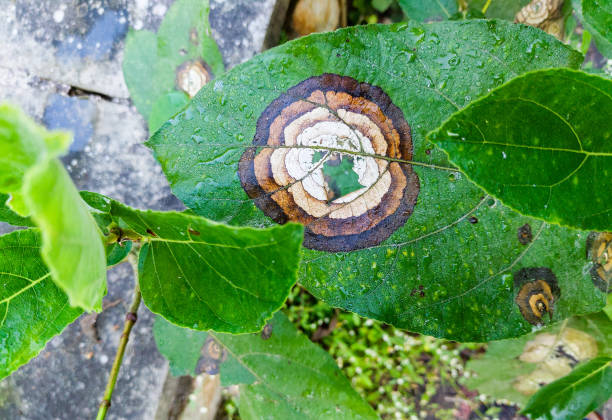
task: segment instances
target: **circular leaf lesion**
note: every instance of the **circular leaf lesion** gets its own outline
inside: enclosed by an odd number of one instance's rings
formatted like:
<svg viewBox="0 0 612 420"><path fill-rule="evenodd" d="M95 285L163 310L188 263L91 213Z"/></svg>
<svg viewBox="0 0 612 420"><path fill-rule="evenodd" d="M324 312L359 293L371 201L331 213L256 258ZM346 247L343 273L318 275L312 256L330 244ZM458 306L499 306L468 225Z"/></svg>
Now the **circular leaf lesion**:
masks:
<svg viewBox="0 0 612 420"><path fill-rule="evenodd" d="M345 76L325 74L309 78L293 87L273 101L260 116L252 146L243 153L239 165L239 177L243 188L263 212L278 223L297 222L306 226L304 244L307 248L333 252L355 250L379 244L405 223L412 213L419 191L419 180L411 165L403 162L412 160L413 146L409 127L402 112L380 88Z"/></svg>
<svg viewBox="0 0 612 420"><path fill-rule="evenodd" d="M590 271L591 277L595 286L606 294L610 289L610 282L612 279L612 233L608 232L591 232L587 239L587 258L591 260L593 264Z"/></svg>
<svg viewBox="0 0 612 420"><path fill-rule="evenodd" d="M551 321L553 316L555 303L559 300L561 293L556 276L549 268L543 267L529 268L522 268L514 274L514 281L515 289L518 290L515 300L524 319L534 325L539 325L543 324L543 318L547 313Z"/></svg>

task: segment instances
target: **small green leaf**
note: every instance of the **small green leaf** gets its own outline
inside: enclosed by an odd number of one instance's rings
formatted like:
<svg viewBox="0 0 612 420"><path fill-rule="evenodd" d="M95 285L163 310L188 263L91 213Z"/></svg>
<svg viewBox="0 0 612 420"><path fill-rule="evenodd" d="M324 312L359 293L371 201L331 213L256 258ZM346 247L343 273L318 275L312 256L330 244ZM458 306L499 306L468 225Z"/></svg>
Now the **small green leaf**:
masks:
<svg viewBox="0 0 612 420"><path fill-rule="evenodd" d="M147 119L149 118L153 104L158 96L157 92L157 87L153 85L154 71L157 59L157 38L155 33L143 30L139 31L130 30L126 38L125 45L123 67L124 78L132 100L139 112Z"/></svg>
<svg viewBox="0 0 612 420"><path fill-rule="evenodd" d="M283 303L296 280L296 273L300 258L299 251L303 235L303 226L291 223L266 229L242 228L229 227L204 218L183 213L143 211L132 209L112 200L102 200L95 194L89 193L85 196L90 206L108 214L123 236L140 239L142 246L139 258L139 281L144 301L150 310L178 325L199 330L210 330L234 333L254 332L262 328L267 320Z"/></svg>
<svg viewBox="0 0 612 420"><path fill-rule="evenodd" d="M124 243L114 243L106 245L107 265L109 267L116 265L124 261L128 255L131 250L133 245L131 241L128 241Z"/></svg>
<svg viewBox="0 0 612 420"><path fill-rule="evenodd" d="M300 419L378 419L376 413L351 387L349 381L344 377L334 361L323 349L312 343L296 329L282 313L277 312L266 327L267 335L257 334L231 335L211 332L202 347L202 336L187 329L180 328L158 319L155 324L158 329L156 336L161 353L169 358L171 364L184 363L185 357L176 351L168 351L165 343L169 340L183 344L192 356L188 365L192 366L197 351L201 355L198 365L207 373L220 373L223 385L240 384L239 410L241 418L245 420L266 418L271 420Z"/></svg>
<svg viewBox="0 0 612 420"><path fill-rule="evenodd" d="M208 19L209 7L209 0L176 0L167 12L157 34L147 31L130 31L126 40L125 55L123 66L123 72L132 100L139 111L149 122L149 129L152 133L164 122L182 108L188 100L184 88L196 89L201 77L207 80L224 72L222 56L212 36ZM182 69L187 69L183 84L179 75Z"/></svg>
<svg viewBox="0 0 612 420"><path fill-rule="evenodd" d="M556 224L600 231L612 230L612 216L609 193L612 189L612 121L612 81L596 76L565 69L556 69L534 72L516 78L450 117L439 129L430 134L429 138L447 151L452 162L456 164L477 184L523 214L534 216Z"/></svg>
<svg viewBox="0 0 612 420"><path fill-rule="evenodd" d="M154 83L160 91L164 93L175 89L177 82L177 71L184 63L196 60L203 60L208 71L212 72L212 76L218 76L223 73L224 68L221 54L215 41L212 37L208 16L209 12L209 0L177 0L169 9L157 33L158 41L157 54L158 58L155 70Z"/></svg>
<svg viewBox="0 0 612 420"><path fill-rule="evenodd" d="M399 0L399 4L407 18L418 21L425 22L446 20L458 11L457 0L431 0L427 1L417 0Z"/></svg>
<svg viewBox="0 0 612 420"><path fill-rule="evenodd" d="M51 272L52 279L69 297L71 306L79 306L87 310L101 310L102 298L106 290L106 259L100 233L93 219L66 171L56 157L67 149L71 139L68 134L60 132L49 132L37 125L18 109L3 104L0 108L0 150L3 154L1 158L7 162L0 171L0 192L10 194L19 204L19 213L30 216L41 230L43 241L41 253Z"/></svg>
<svg viewBox="0 0 612 420"><path fill-rule="evenodd" d="M593 34L597 46L602 55L612 59L612 0L582 0L581 4L583 20L587 29Z"/></svg>
<svg viewBox="0 0 612 420"><path fill-rule="evenodd" d="M3 256L0 260L0 380L37 355L49 340L58 334L82 313L81 309L70 307L67 296L53 282L48 270L40 256L41 237L36 230L21 230L0 237L0 252Z"/></svg>
<svg viewBox="0 0 612 420"><path fill-rule="evenodd" d="M543 419L552 420L569 420L580 419L597 408L612 396L612 356L602 356L584 363L575 368L570 374L550 384L539 391L531 398L522 412L535 420Z"/></svg>

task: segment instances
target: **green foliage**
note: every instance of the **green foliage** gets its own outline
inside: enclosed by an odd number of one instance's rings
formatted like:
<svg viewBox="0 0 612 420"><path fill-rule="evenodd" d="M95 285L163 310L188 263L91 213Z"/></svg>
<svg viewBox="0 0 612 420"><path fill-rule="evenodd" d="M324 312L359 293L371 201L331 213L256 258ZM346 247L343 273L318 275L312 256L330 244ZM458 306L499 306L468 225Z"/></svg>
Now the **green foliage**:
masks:
<svg viewBox="0 0 612 420"><path fill-rule="evenodd" d="M433 0L429 1L415 0L398 0L401 8L407 18L422 22L438 21L448 19L458 11L457 0Z"/></svg>
<svg viewBox="0 0 612 420"><path fill-rule="evenodd" d="M516 78L455 114L429 137L447 151L452 162L456 164L476 183L508 205L525 214L563 225L602 231L612 230L612 212L610 208L609 193L612 189L612 141L612 125L609 117L612 113L612 81L584 73L561 69L535 72Z"/></svg>
<svg viewBox="0 0 612 420"><path fill-rule="evenodd" d="M153 105L149 118L149 131L153 132L160 128L163 124L166 121L171 117L179 110L185 107L189 101L189 96L185 93L181 91L173 91L161 96Z"/></svg>
<svg viewBox="0 0 612 420"><path fill-rule="evenodd" d="M208 335L206 332L177 327L160 317L156 317L153 329L154 336L157 347L161 354L169 360L169 364L172 375L176 376L187 375L195 375L198 361L201 355L201 350Z"/></svg>
<svg viewBox="0 0 612 420"><path fill-rule="evenodd" d="M23 230L0 236L0 286L0 348L0 380L37 355L51 338L58 334L82 313L81 309L70 307L67 296L51 281L51 275L40 255L41 239L37 230Z"/></svg>
<svg viewBox="0 0 612 420"><path fill-rule="evenodd" d="M582 418L608 400L612 394L612 357L606 356L596 358L578 366L572 373L554 382L543 388L531 398L523 412L535 420L543 419L552 420L570 420Z"/></svg>
<svg viewBox="0 0 612 420"><path fill-rule="evenodd" d="M455 343L422 335L412 334L370 319L364 319L352 313L335 310L323 302L317 300L301 288L295 287L287 302L285 312L293 323L308 336L317 341L336 361L353 386L374 408L383 419L394 419L398 411L406 417L423 410L439 419L456 419L454 415L444 416L445 407L449 404L438 397L441 392L447 394L449 386L462 397L468 398L457 385L457 381L465 374L460 354L469 354L474 350L481 349L481 345Z"/></svg>
<svg viewBox="0 0 612 420"><path fill-rule="evenodd" d="M277 313L267 325L269 337L259 334L237 335L210 333L213 339L204 344L200 363L210 374L220 369L225 384L240 384L239 410L242 420L267 418L272 419L316 418L335 419L377 419L376 415L370 406L354 391L333 360L327 353L300 334L284 315ZM162 353L169 358L171 365L176 364L183 366L185 354L178 351L166 351L167 347L162 345ZM183 338L173 337L180 342L193 334L185 329L180 329L159 319L155 322L165 324L157 327L166 331L173 328L178 330L171 334L185 334ZM201 335L191 344L198 350L201 346Z"/></svg>
<svg viewBox="0 0 612 420"><path fill-rule="evenodd" d="M53 281L66 292L72 306L79 306L88 310L101 310L101 300L106 291L106 258L98 229L65 169L56 157L66 150L71 140L68 134L60 132L49 132L37 125L18 109L3 104L0 108L0 152L3 164L0 173L0 192L11 195L10 207L22 216L29 216L41 230L43 241L41 254L50 271Z"/></svg>
<svg viewBox="0 0 612 420"><path fill-rule="evenodd" d="M586 233L552 226L521 216L487 197L482 191L450 166L446 156L425 140L425 133L436 127L454 111L500 83L526 71L554 66L578 66L582 57L538 29L497 21L466 21L422 25L414 23L399 25L357 27L298 39L268 51L239 66L202 89L190 105L159 130L148 142L165 172L176 195L198 214L236 225L268 226L271 222L248 198L237 175L239 160L254 138L257 120L267 106L281 94L313 74L339 73L382 88L402 111L410 126L414 152L411 161L420 181L419 198L411 218L382 244L357 251L334 253L304 248L299 281L318 297L331 304L408 329L440 337L476 341L517 336L530 331L532 326L524 320L514 300L518 291L513 279L519 270L530 267L548 267L555 273L563 293L555 304L553 320L602 308L606 296L594 288L586 269L585 250ZM517 229L529 223L535 239L525 246L517 239ZM414 292L423 286L423 295Z"/></svg>
<svg viewBox="0 0 612 420"><path fill-rule="evenodd" d="M466 369L474 374L464 382L466 386L498 399L505 399L524 406L532 394L543 387L541 386L565 375L577 362L598 356L612 355L612 324L603 312L586 316L573 317L564 325L559 324L515 339L490 342L486 354L467 363Z"/></svg>
<svg viewBox="0 0 612 420"><path fill-rule="evenodd" d="M593 34L597 46L601 54L611 59L612 55L612 0L581 0L581 10L585 27Z"/></svg>
<svg viewBox="0 0 612 420"><path fill-rule="evenodd" d="M183 65L203 61L209 76L219 76L224 69L221 55L211 33L208 18L209 4L208 0L177 0L169 9L158 31L157 35L149 31L132 31L127 35L123 68L124 75L131 97L140 113L148 120L150 132L155 131L161 123L172 116L186 104L188 96L180 90L178 76L179 70Z"/></svg>
<svg viewBox="0 0 612 420"><path fill-rule="evenodd" d="M28 217L24 217L20 215L15 212L6 204L11 196L7 194L0 193L0 222L4 222L10 224L14 226L21 226L34 227L35 225L33 221Z"/></svg>
<svg viewBox="0 0 612 420"><path fill-rule="evenodd" d="M514 21L516 14L526 5L531 1L529 0L467 0L468 8L479 10L483 12L486 18L493 19L502 19L510 21Z"/></svg>
<svg viewBox="0 0 612 420"><path fill-rule="evenodd" d="M241 333L259 331L272 314L281 307L296 279L296 272L299 261L299 250L303 235L303 227L296 224L288 224L267 229L238 228L222 225L200 217L183 213L169 212L139 211L93 193L84 195L91 206L100 212L99 220L112 223L105 228L119 237L138 239L141 244L138 268L138 277L144 302L150 310L179 325L199 330L211 329L222 332Z"/></svg>

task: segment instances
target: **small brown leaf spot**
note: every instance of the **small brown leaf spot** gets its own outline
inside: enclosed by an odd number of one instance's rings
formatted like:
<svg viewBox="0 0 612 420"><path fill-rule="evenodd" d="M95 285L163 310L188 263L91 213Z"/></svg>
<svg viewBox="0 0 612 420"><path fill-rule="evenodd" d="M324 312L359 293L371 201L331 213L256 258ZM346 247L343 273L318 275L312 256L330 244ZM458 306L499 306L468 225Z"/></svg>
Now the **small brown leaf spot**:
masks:
<svg viewBox="0 0 612 420"><path fill-rule="evenodd" d="M202 355L211 359L219 361L223 361L225 356L224 350L221 346L216 340L211 337L208 337L205 342L201 352Z"/></svg>
<svg viewBox="0 0 612 420"><path fill-rule="evenodd" d="M425 297L424 287L423 285L419 285L418 288L417 288L412 289L410 296L414 297L418 295L421 298Z"/></svg>
<svg viewBox="0 0 612 420"><path fill-rule="evenodd" d="M533 0L525 6L515 15L515 23L523 23L532 26L537 27L558 38L562 37L563 29L563 20L562 11L564 0Z"/></svg>
<svg viewBox="0 0 612 420"><path fill-rule="evenodd" d="M559 299L560 295L557 278L550 269L543 267L541 268L523 268L514 274L514 279L515 289L518 290L515 301L518 306L523 317L529 322L534 325L540 325L545 314L547 314L552 322L555 302Z"/></svg>
<svg viewBox="0 0 612 420"><path fill-rule="evenodd" d="M188 61L179 66L176 72L176 81L178 89L179 89L188 94L190 98L193 98L202 87L212 79L210 70L207 64L201 59Z"/></svg>
<svg viewBox="0 0 612 420"><path fill-rule="evenodd" d="M526 245L532 242L533 238L533 234L531 228L531 226L527 223L522 226L518 228L517 236L519 241L522 245Z"/></svg>
<svg viewBox="0 0 612 420"><path fill-rule="evenodd" d="M431 149L426 149L425 153L427 154L425 155L430 155L431 153Z"/></svg>
<svg viewBox="0 0 612 420"><path fill-rule="evenodd" d="M608 232L591 232L587 239L587 257L593 263L590 272L594 285L605 293L610 292L610 283L612 280L612 233Z"/></svg>
<svg viewBox="0 0 612 420"><path fill-rule="evenodd" d="M182 56L188 55L187 54L187 50L186 50L182 48L182 49L179 50L179 54Z"/></svg>
<svg viewBox="0 0 612 420"><path fill-rule="evenodd" d="M158 237L158 236L154 231L149 228L147 228L146 231L148 234L154 237Z"/></svg>
<svg viewBox="0 0 612 420"><path fill-rule="evenodd" d="M272 324L266 324L262 331L261 332L261 337L263 340L267 340L271 338L273 330L273 328Z"/></svg>
<svg viewBox="0 0 612 420"><path fill-rule="evenodd" d="M478 223L478 219L475 217L473 216L468 219L471 224L476 224Z"/></svg>
<svg viewBox="0 0 612 420"><path fill-rule="evenodd" d="M198 45L199 43L199 37L196 28L191 28L189 35L190 42L194 45Z"/></svg>
<svg viewBox="0 0 612 420"><path fill-rule="evenodd" d="M220 369L220 365L219 361L204 356L199 359L197 364L196 371L198 374L203 373L210 375L214 375L218 374Z"/></svg>
<svg viewBox="0 0 612 420"><path fill-rule="evenodd" d="M199 236L201 235L199 231L191 229L190 227L187 232L191 235Z"/></svg>
<svg viewBox="0 0 612 420"><path fill-rule="evenodd" d="M341 54L340 53L336 53L336 57L339 58L341 57Z"/></svg>

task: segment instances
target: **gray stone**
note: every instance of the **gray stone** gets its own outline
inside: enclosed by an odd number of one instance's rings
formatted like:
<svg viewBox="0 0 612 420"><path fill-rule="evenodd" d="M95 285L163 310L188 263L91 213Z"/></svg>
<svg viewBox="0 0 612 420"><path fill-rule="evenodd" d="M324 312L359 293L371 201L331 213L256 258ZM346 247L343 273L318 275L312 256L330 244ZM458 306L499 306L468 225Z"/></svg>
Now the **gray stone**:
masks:
<svg viewBox="0 0 612 420"><path fill-rule="evenodd" d="M159 166L148 149L141 144L148 136L145 122L130 103L121 68L125 35L129 27L156 30L173 0L0 0L0 100L14 103L39 122L51 128L69 129L75 133L75 143L63 160L78 188L99 192L136 207L166 210L184 208L172 194ZM104 310L97 318L89 315L82 317L49 343L39 356L0 383L0 419L76 419L93 418L100 402L116 350L133 286L131 266L123 264L108 271L108 294L104 300ZM141 305L138 321L132 333L107 419L152 419L160 412L157 408L168 372L167 363L156 349L151 330L153 315ZM286 0L227 0L211 2L211 24L228 68L248 59L274 39L278 30L268 32L268 26L286 12ZM13 229L0 223L0 234Z"/></svg>
<svg viewBox="0 0 612 420"><path fill-rule="evenodd" d="M213 36L217 41L223 55L226 67L230 68L247 60L257 53L275 44L280 34L280 29L289 4L289 0L223 0L217 1L211 0L210 20Z"/></svg>

